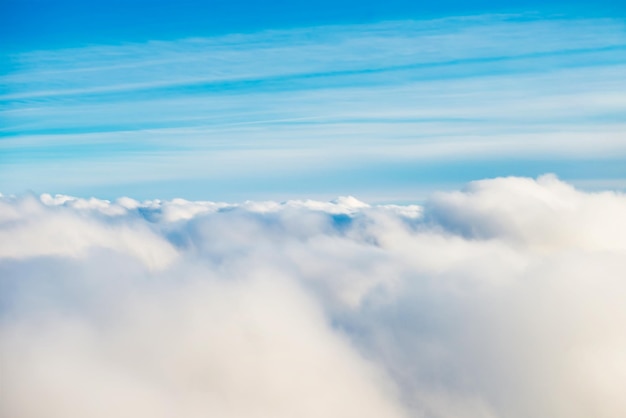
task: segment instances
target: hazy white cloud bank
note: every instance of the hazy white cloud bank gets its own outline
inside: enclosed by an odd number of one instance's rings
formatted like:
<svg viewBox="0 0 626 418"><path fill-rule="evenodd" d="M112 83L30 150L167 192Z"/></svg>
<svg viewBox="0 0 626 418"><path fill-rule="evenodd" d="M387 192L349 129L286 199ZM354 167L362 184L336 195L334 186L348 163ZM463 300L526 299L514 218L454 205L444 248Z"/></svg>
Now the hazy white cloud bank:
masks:
<svg viewBox="0 0 626 418"><path fill-rule="evenodd" d="M239 205L178 200L137 202L126 197L113 202L44 195L0 198L0 356L1 366L0 416L20 418L127 417L522 417L623 417L626 413L623 385L626 378L626 196L611 192L583 193L549 175L538 179L504 178L471 183L464 191L434 195L424 206L371 206L349 197L334 201L248 202Z"/></svg>

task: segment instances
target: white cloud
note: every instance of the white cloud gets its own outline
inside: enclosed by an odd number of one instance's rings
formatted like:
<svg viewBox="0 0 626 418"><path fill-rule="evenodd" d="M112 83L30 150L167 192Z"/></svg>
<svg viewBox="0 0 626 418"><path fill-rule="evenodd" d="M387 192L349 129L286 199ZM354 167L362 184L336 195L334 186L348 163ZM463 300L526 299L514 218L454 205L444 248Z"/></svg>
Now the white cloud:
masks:
<svg viewBox="0 0 626 418"><path fill-rule="evenodd" d="M528 248L551 250L559 250L577 248L593 250L626 251L626 219L624 215L624 201L613 192L589 194L581 193L569 185L561 182L553 176L547 175L539 178L536 182L530 179L518 178L500 179L471 183L465 192L450 193L438 196L432 202L434 215L449 228L457 228L467 235L484 238L495 237L518 243Z"/></svg>
<svg viewBox="0 0 626 418"><path fill-rule="evenodd" d="M162 268L172 263L177 257L177 251L169 242L157 234L145 223L133 222L132 218L115 223L115 217L122 215L126 210L120 205L111 205L105 201L94 199L87 200L58 196L54 198L43 194L39 202L32 196L6 199L0 209L0 218L8 221L2 224L3 236L0 240L0 257L5 258L27 259L40 256L57 256L84 257L91 248L113 250L139 259L150 269ZM92 210L104 218L89 214ZM67 209L55 208L55 206L65 205Z"/></svg>
<svg viewBox="0 0 626 418"><path fill-rule="evenodd" d="M349 197L330 202L305 201L228 203L120 199L112 201L55 196L0 196L0 359L3 369L0 416L23 417L256 417L502 417L622 417L626 410L620 387L626 376L626 305L626 196L614 192L583 193L549 175L537 179L503 178L470 183L464 191L435 194L423 207L369 205Z"/></svg>

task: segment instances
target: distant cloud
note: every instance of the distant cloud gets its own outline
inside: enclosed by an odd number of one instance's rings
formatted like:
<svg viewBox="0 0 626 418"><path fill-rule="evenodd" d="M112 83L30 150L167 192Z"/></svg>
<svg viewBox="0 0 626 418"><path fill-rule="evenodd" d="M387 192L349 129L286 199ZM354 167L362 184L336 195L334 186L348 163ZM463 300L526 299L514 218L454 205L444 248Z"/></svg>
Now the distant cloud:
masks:
<svg viewBox="0 0 626 418"><path fill-rule="evenodd" d="M626 409L621 387L626 377L626 304L626 195L612 192L584 193L550 175L537 178L502 178L473 182L461 191L436 194L422 206L373 206L350 197L328 202L305 201L229 203L119 199L112 201L46 195L0 196L0 358L2 373L0 415L19 418L146 417L427 417L448 418L509 417L624 417Z"/></svg>
<svg viewBox="0 0 626 418"><path fill-rule="evenodd" d="M624 180L625 128L622 115L626 114L626 33L623 20L525 15L482 15L418 21L403 21L311 27L199 38L14 53L10 58L12 71L0 76L0 152L3 156L0 191L22 193L26 190L61 192L82 195L86 192L110 196L129 194L145 199L159 195L145 192L151 183L160 183L160 197L201 198L188 184L194 181L210 185L211 199L268 199L312 196L319 190L331 191L328 197L375 187L378 194L386 192L405 202L415 192L398 178L423 183L453 183L455 188L472 179L505 175L535 176L549 170L571 180ZM517 163L502 165L502 159L515 159Z"/></svg>

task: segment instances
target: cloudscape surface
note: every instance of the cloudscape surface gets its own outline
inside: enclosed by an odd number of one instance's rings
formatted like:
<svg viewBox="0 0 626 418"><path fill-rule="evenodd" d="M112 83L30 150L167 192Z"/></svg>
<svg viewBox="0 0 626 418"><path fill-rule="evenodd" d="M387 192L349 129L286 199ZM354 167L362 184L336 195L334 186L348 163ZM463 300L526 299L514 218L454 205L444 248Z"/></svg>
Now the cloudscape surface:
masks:
<svg viewBox="0 0 626 418"><path fill-rule="evenodd" d="M0 415L15 417L287 417L590 417L621 417L626 409L621 383L626 377L626 337L624 333L626 285L626 195L581 192L549 175L538 179L504 178L471 183L462 191L435 194L424 206L369 205L349 196L330 202L307 201L224 203L181 200L140 202L125 197L114 202L57 195L5 197L0 200L0 283L3 289L0 333L3 389L0 395Z"/></svg>
<svg viewBox="0 0 626 418"><path fill-rule="evenodd" d="M281 1L7 0L0 2L0 418L203 418L530 418L623 418L626 414L623 386L626 372L626 8L615 1L514 0L504 5L489 1Z"/></svg>

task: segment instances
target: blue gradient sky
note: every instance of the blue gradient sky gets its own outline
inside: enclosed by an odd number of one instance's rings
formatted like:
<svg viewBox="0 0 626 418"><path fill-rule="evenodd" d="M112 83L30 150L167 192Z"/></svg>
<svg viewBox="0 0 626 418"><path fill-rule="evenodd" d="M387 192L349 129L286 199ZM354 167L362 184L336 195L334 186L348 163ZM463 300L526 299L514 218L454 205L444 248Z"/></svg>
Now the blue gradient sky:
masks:
<svg viewBox="0 0 626 418"><path fill-rule="evenodd" d="M584 188L626 189L626 20L619 2L508 2L506 9L489 2L439 2L432 4L409 2L206 2L120 1L102 2L6 0L2 3L2 53L0 85L0 193L20 193L28 190L110 198L118 196L203 199L239 201L247 199L328 198L347 193L371 201L419 201L433 189L452 188L478 178L513 175L536 176L549 171Z"/></svg>

